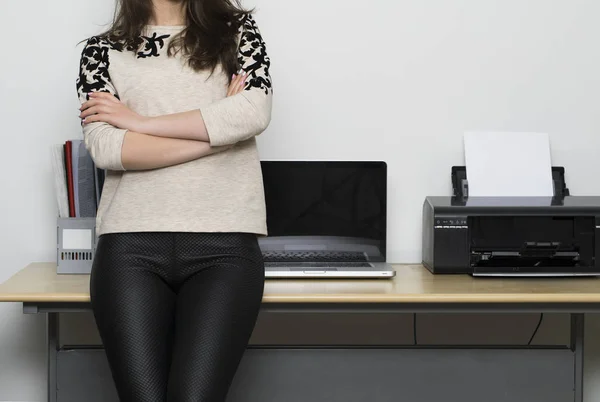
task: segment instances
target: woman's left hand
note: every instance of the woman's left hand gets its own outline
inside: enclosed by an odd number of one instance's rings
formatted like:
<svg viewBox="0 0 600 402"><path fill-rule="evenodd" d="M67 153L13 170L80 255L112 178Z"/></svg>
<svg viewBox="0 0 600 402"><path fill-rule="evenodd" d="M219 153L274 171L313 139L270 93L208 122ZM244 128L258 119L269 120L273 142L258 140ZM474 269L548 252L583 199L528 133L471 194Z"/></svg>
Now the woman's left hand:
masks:
<svg viewBox="0 0 600 402"><path fill-rule="evenodd" d="M134 131L140 131L146 119L146 118L132 111L118 99L110 93L101 92L89 93L89 100L84 103L80 109L80 116L83 120L84 124L89 124L95 122L105 122L117 128L126 129Z"/></svg>

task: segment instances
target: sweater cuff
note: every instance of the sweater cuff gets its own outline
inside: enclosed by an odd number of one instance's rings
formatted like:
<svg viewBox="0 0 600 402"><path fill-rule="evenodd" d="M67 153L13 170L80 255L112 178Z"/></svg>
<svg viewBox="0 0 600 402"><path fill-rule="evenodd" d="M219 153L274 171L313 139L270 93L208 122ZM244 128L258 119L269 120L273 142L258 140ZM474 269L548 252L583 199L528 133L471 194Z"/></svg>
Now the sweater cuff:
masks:
<svg viewBox="0 0 600 402"><path fill-rule="evenodd" d="M116 129L115 136L114 147L114 151L109 154L112 155L112 160L108 161L110 166L107 170L111 170L126 171L122 163L122 149L124 142L125 134L130 130L124 129Z"/></svg>
<svg viewBox="0 0 600 402"><path fill-rule="evenodd" d="M84 138L86 147L97 167L108 170L121 171L125 170L122 163L122 150L125 134L129 130L116 128L104 123L94 123L84 127Z"/></svg>
<svg viewBox="0 0 600 402"><path fill-rule="evenodd" d="M231 115L231 112L239 112L236 107L230 107L236 102L231 102L234 97L229 97L217 102L214 102L200 109L200 112L202 116L209 139L209 142L212 147L216 147L228 145L235 141L233 140L232 135L235 130L232 123L236 120L235 116ZM225 104L233 104L229 107Z"/></svg>

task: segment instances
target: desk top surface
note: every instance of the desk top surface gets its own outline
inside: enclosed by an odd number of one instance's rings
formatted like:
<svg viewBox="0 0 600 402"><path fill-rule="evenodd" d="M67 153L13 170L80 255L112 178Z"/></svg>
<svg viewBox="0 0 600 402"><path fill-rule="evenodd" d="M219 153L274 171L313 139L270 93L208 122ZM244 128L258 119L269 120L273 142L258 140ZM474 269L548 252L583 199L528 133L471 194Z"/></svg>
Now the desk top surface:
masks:
<svg viewBox="0 0 600 402"><path fill-rule="evenodd" d="M600 279L593 278L474 278L469 275L433 275L421 265L394 265L397 273L394 279L361 280L310 279L275 280L267 279L265 287L263 303L465 303L600 303ZM51 263L33 263L20 271L0 286L0 302L89 302L89 275L56 275L56 265Z"/></svg>

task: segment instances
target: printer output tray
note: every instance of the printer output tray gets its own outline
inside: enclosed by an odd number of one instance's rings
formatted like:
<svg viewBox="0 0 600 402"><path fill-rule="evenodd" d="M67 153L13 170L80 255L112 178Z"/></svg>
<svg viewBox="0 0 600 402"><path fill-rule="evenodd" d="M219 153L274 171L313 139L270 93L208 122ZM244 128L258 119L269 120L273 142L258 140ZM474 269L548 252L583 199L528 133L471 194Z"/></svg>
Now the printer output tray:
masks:
<svg viewBox="0 0 600 402"><path fill-rule="evenodd" d="M473 276L597 276L598 272L594 268L595 230L595 218L586 216L573 217L563 216L480 216L469 218L470 244L470 263Z"/></svg>

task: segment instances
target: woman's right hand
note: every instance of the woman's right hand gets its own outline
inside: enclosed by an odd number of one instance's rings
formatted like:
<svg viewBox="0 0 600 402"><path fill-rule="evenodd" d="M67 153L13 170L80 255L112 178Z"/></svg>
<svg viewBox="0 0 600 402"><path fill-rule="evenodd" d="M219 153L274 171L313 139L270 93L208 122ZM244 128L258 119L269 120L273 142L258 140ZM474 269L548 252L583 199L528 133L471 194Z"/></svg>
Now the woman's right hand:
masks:
<svg viewBox="0 0 600 402"><path fill-rule="evenodd" d="M227 97L235 95L243 91L246 81L247 73L241 70L239 74L234 74L228 89Z"/></svg>

